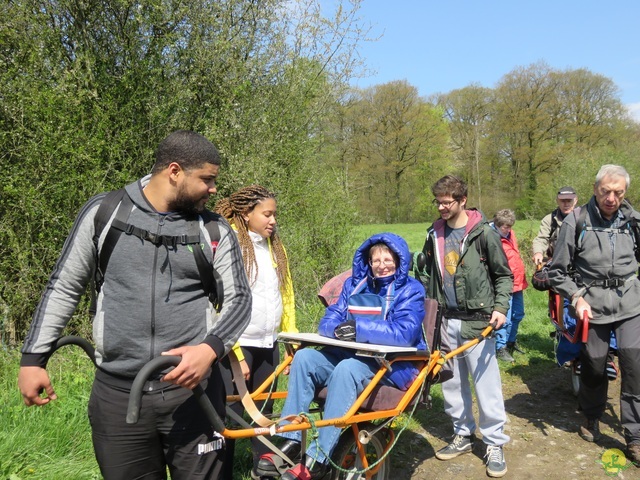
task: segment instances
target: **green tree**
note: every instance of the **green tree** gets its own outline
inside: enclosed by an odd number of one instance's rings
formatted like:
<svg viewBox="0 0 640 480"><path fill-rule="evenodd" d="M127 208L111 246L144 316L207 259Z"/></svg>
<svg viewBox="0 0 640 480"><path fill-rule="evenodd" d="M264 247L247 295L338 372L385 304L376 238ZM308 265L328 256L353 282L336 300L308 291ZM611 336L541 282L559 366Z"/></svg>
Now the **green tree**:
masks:
<svg viewBox="0 0 640 480"><path fill-rule="evenodd" d="M278 192L283 229L294 268L293 275L301 298L314 296L317 284L335 273L345 246L352 210L327 171L316 168L320 123L359 67L354 50L365 33L356 19L359 2L339 2L333 11L322 10L320 0L306 0L292 4L283 0L190 0L175 3L168 0L137 1L18 0L4 3L0 23L0 166L7 172L0 197L0 305L4 311L2 333L16 341L25 328L78 209L91 195L124 185L149 171L155 144L173 129L186 128L202 132L218 145L224 157L221 195L248 183L262 183ZM312 243L304 237L310 229L319 233ZM78 318L86 318L86 309L81 307ZM332 207L332 215L319 210Z"/></svg>
<svg viewBox="0 0 640 480"><path fill-rule="evenodd" d="M489 124L492 117L492 110L493 94L492 90L476 85L472 85L438 97L437 102L443 108L444 116L448 122L451 141L451 148L456 164L469 186L469 196L477 199L477 207L482 209L482 185L492 178L485 174L492 171L487 155L482 154Z"/></svg>
<svg viewBox="0 0 640 480"><path fill-rule="evenodd" d="M342 144L340 158L347 189L356 199L360 214L367 220L392 223L419 219L424 210L416 207L416 198L425 198L425 173L433 166L432 172L440 171L441 158L446 140L446 129L440 111L419 96L416 88L403 81L395 81L355 92L349 103L344 107L345 115L340 118L339 140Z"/></svg>

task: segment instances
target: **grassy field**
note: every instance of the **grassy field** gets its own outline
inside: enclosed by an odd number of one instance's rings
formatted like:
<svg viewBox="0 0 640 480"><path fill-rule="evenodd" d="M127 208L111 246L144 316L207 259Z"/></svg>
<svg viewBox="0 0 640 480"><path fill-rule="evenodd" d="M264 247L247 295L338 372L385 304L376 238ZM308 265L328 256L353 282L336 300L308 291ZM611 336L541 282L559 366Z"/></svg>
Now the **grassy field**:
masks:
<svg viewBox="0 0 640 480"><path fill-rule="evenodd" d="M73 348L67 348L53 356L48 367L59 399L43 408L24 408L16 383L19 361L19 352L15 350L0 351L0 469L0 479L18 480L29 479L70 480L101 479L93 454L90 430L86 414L87 403L91 387L93 368L83 352ZM521 382L529 376L536 376L553 367L553 345L548 333L553 330L547 315L546 294L528 288L525 292L525 304L526 316L520 327L519 340L527 350L527 356L519 355L514 365L503 365L503 382ZM369 225L361 227L353 239L354 249L371 234L386 231L397 233L406 239L412 252L422 248L428 224ZM537 230L538 222L520 221L515 225L525 263L529 263L531 241ZM409 430L419 422L445 421L440 394L437 388L433 390L434 408L427 414L422 413L407 423ZM238 442L236 480L249 479L247 463L250 456L247 443ZM321 309L315 309L315 313L301 312L301 330L312 331L318 320L317 316ZM352 259L345 259L346 267Z"/></svg>

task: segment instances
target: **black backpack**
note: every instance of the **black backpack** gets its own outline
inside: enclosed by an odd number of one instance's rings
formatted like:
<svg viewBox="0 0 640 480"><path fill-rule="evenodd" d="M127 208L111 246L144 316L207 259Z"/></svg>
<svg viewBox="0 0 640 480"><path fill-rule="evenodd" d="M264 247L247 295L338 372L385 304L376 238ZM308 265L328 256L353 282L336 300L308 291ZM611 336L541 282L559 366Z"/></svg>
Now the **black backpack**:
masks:
<svg viewBox="0 0 640 480"><path fill-rule="evenodd" d="M100 291L110 257L121 234L133 235L156 246L163 245L169 248L174 248L178 245L193 245L192 250L204 289L217 312L221 311L224 299L223 281L205 255L201 245L199 221L198 216L189 222L189 233L177 236L163 235L157 235L127 223L133 203L126 191L122 188L106 194L99 207L94 220L95 233L93 239L97 254L96 271L94 282L96 292ZM220 238L218 220L222 217L210 211L210 215L203 216L205 226L211 238L214 257L216 248ZM98 241L101 234L116 208L118 208L116 215L107 233L101 249L98 249ZM91 313L95 314L95 294L91 308Z"/></svg>

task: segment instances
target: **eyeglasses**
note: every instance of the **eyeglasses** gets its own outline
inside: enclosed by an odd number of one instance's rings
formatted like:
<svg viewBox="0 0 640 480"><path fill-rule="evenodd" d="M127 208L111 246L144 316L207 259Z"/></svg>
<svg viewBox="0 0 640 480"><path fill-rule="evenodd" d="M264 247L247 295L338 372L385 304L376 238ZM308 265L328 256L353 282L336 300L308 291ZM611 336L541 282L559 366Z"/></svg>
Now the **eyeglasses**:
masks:
<svg viewBox="0 0 640 480"><path fill-rule="evenodd" d="M448 209L455 203L459 201L454 199L455 200L441 202L436 199L432 199L432 204L437 207L443 206L441 207Z"/></svg>
<svg viewBox="0 0 640 480"><path fill-rule="evenodd" d="M386 268L396 267L395 266L395 261L392 259L388 259L383 261L381 260L370 260L369 264L373 267L378 267L382 265Z"/></svg>

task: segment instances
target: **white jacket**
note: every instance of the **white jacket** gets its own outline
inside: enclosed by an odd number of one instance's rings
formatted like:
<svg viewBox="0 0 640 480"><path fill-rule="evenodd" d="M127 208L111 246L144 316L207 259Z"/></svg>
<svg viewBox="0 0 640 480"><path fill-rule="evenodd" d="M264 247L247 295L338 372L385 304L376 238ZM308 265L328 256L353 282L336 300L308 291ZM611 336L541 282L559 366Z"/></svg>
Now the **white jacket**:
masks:
<svg viewBox="0 0 640 480"><path fill-rule="evenodd" d="M269 348L273 346L280 328L283 310L282 296L279 284L275 263L272 257L267 239L249 230L250 237L253 243L257 267L257 278L250 279L252 298L252 310L250 323L237 342L242 346L248 346L264 348Z"/></svg>

